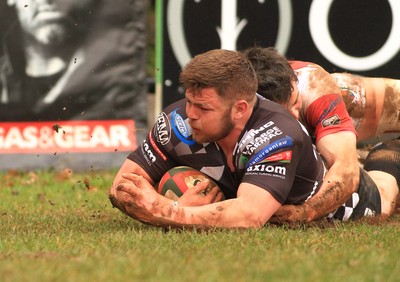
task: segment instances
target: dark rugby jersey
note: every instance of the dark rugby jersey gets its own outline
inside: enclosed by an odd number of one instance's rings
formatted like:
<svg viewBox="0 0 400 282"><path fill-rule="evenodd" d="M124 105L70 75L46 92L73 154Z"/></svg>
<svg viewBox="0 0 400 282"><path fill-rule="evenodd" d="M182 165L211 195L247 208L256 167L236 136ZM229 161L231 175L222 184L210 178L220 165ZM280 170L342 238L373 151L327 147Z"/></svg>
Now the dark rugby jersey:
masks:
<svg viewBox="0 0 400 282"><path fill-rule="evenodd" d="M186 100L184 99L170 105L159 115L153 128L137 150L131 153L128 158L137 163L146 171L155 182L159 181L165 172L173 167L183 165L192 167L203 172L215 180L227 199L236 197L238 188L241 182L251 183L269 191L281 204L300 204L316 193L321 185L325 170L323 161L316 151L312 142L305 129L290 113L274 102L259 99L250 118L237 142L233 158L235 171L231 172L227 164L226 157L216 142L201 144L196 143L191 137L191 130L185 110Z"/></svg>

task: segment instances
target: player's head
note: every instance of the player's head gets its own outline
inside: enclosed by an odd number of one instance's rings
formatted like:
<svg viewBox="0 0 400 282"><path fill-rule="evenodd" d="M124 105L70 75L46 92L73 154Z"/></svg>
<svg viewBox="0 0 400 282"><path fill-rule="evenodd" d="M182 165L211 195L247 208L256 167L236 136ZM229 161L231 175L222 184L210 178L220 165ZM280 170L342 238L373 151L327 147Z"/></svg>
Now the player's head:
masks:
<svg viewBox="0 0 400 282"><path fill-rule="evenodd" d="M73 35L73 30L80 30L83 25L78 21L78 17L82 17L82 13L88 12L88 9L93 6L94 0L32 0L28 1L22 0L7 0L9 6L13 6L16 10L19 22L21 27L24 32L26 40L35 41L44 45L56 45L63 44L65 40Z"/></svg>
<svg viewBox="0 0 400 282"><path fill-rule="evenodd" d="M301 98L297 86L297 77L286 58L279 54L276 49L269 47L265 48L261 47L252 47L241 51L248 58L256 72L258 80L258 87L257 92L264 97L270 100L281 104L285 107L297 118L299 118L299 110L301 106Z"/></svg>
<svg viewBox="0 0 400 282"><path fill-rule="evenodd" d="M182 71L180 77L180 81L186 90L185 95L187 100L186 111L192 130L192 137L199 143L203 143L217 141L229 137L235 127L238 127L246 122L251 113L251 109L254 105L256 100L257 79L254 70L249 62L243 55L236 51L220 50L213 50L194 57Z"/></svg>
<svg viewBox="0 0 400 282"><path fill-rule="evenodd" d="M180 75L180 81L184 88L195 93L199 90L205 88L214 88L221 97L227 100L243 99L247 101L253 101L257 88L257 78L255 72L250 63L241 53L234 51L215 49L196 56L184 67Z"/></svg>
<svg viewBox="0 0 400 282"><path fill-rule="evenodd" d="M270 100L281 104L289 101L293 89L292 82L297 81L297 77L286 58L279 54L276 49L269 47L265 48L261 47L252 47L241 51L248 58L256 72L258 80L258 87L257 92L261 95Z"/></svg>

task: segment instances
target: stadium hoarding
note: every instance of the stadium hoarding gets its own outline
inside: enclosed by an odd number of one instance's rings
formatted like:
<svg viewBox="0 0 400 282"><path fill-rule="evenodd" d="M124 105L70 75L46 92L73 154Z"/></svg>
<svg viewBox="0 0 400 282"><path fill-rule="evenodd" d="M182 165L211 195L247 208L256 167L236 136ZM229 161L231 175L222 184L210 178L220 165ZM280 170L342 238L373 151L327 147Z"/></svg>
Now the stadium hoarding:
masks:
<svg viewBox="0 0 400 282"><path fill-rule="evenodd" d="M28 4L16 1L1 2L0 7L0 35L3 43L0 49L0 164L0 170L18 169L67 168L79 170L86 170L119 167L130 151L136 148L139 140L143 139L147 130L146 38L146 13L148 4L146 0L130 1L98 1L90 0L74 1L70 0L42 1L31 0ZM34 50L33 44L40 47L34 57L28 50ZM46 56L40 57L40 52Z"/></svg>

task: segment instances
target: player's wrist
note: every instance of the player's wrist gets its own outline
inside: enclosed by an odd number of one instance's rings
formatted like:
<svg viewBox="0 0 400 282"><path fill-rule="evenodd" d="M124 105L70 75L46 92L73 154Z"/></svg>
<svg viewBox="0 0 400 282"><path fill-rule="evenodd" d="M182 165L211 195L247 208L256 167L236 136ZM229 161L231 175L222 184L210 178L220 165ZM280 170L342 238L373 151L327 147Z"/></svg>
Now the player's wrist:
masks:
<svg viewBox="0 0 400 282"><path fill-rule="evenodd" d="M303 204L303 208L304 218L306 222L310 222L316 219L317 215L316 211L313 206L306 202Z"/></svg>

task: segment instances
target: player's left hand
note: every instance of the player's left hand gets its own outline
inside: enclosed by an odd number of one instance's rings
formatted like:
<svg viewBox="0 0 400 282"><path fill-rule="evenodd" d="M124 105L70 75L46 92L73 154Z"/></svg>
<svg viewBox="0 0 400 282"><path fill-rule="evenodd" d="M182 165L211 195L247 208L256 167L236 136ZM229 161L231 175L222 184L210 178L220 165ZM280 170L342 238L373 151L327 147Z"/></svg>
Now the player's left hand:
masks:
<svg viewBox="0 0 400 282"><path fill-rule="evenodd" d="M215 186L210 190L206 192L207 188L209 184L209 180L205 178L205 180L197 183L194 187L187 190L178 200L180 206L199 206L213 203L221 201L223 198L223 194L217 186Z"/></svg>

